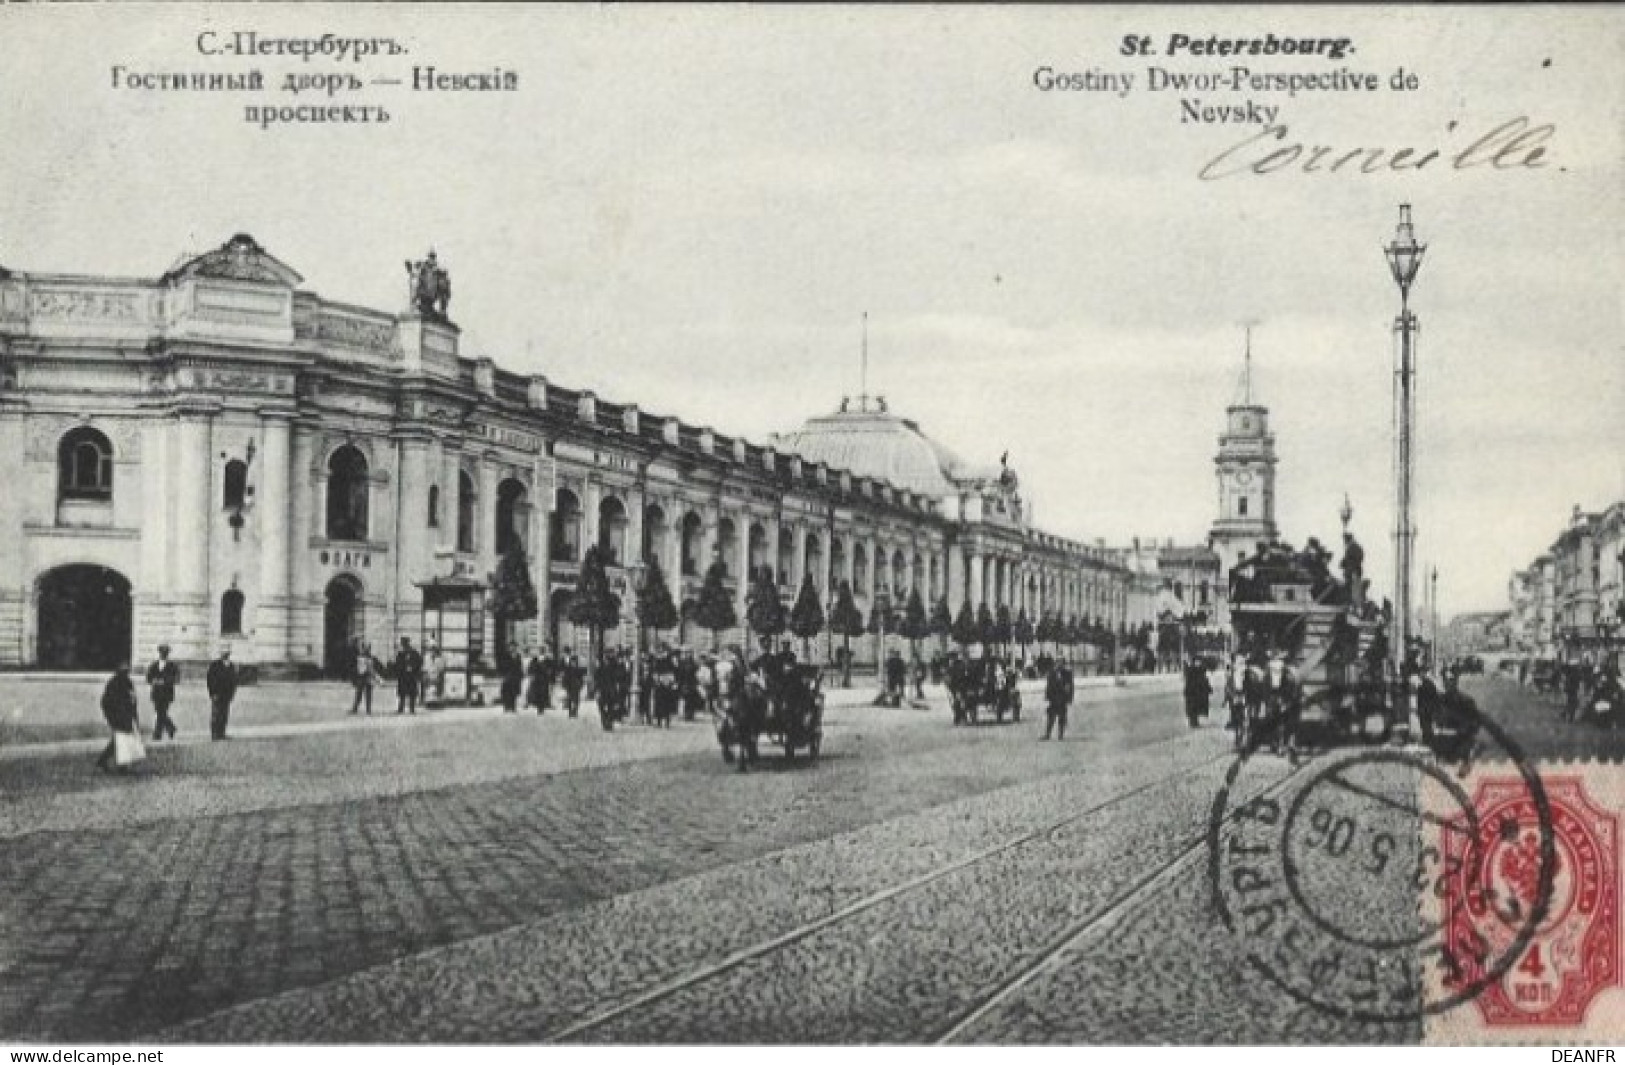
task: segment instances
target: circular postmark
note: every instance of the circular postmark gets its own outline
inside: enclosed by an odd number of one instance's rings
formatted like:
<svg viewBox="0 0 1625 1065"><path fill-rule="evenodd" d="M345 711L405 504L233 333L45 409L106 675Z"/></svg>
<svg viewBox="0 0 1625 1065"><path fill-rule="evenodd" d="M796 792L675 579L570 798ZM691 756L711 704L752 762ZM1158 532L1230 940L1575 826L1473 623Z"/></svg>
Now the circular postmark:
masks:
<svg viewBox="0 0 1625 1065"><path fill-rule="evenodd" d="M1444 1012L1479 996L1516 964L1548 915L1557 865L1550 804L1543 783L1509 737L1490 719L1478 722L1508 767L1501 777L1518 801L1481 810L1454 776L1455 770L1429 756L1391 748L1337 750L1297 769L1250 749L1237 756L1213 805L1208 834L1210 888L1224 930L1233 936L1252 970L1298 1001L1334 1016L1357 1021L1400 1022ZM1498 839L1517 836L1528 846L1530 872L1517 892L1487 872ZM1505 935L1462 938L1445 917L1454 903L1498 916Z"/></svg>

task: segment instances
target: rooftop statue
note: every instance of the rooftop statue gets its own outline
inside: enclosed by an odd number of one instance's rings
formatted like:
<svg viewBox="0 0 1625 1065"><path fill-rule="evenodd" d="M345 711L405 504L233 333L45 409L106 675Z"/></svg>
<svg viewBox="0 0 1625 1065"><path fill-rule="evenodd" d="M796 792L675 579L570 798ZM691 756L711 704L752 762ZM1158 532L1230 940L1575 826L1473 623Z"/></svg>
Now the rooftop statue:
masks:
<svg viewBox="0 0 1625 1065"><path fill-rule="evenodd" d="M405 265L409 278L409 299L414 310L426 317L447 320L451 293L451 286L448 272L440 266L435 252L431 249L426 259L417 262L406 261Z"/></svg>

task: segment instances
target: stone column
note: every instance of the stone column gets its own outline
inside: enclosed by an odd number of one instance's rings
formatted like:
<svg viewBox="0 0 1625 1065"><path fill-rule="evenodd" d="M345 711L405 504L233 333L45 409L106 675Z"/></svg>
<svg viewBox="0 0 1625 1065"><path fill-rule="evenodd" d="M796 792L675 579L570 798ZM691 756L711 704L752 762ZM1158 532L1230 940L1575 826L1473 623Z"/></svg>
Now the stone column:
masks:
<svg viewBox="0 0 1625 1065"><path fill-rule="evenodd" d="M261 470L255 506L259 525L260 566L257 603L253 615L258 660L262 663L281 663L290 660L290 549L289 534L295 527L290 493L291 453L291 413L263 412L263 444L261 448Z"/></svg>
<svg viewBox="0 0 1625 1065"><path fill-rule="evenodd" d="M213 513L212 411L184 411L179 422L173 535L175 548L174 565L178 634L174 649L175 658L200 661L212 658L213 613L210 600L210 526Z"/></svg>
<svg viewBox="0 0 1625 1065"><path fill-rule="evenodd" d="M478 575L483 576L494 571L496 564L496 529L497 499L500 469L491 455L482 455L479 460L477 482L478 487L474 517L475 537L474 545L479 562Z"/></svg>
<svg viewBox="0 0 1625 1065"><path fill-rule="evenodd" d="M460 489L461 455L459 451L448 446L443 448L441 457L439 530L438 535L438 549L449 551L455 547L460 503Z"/></svg>
<svg viewBox="0 0 1625 1065"><path fill-rule="evenodd" d="M427 521L427 501L431 477L429 467L429 437L412 433L397 443L398 459L395 483L395 568L396 636L407 636L419 644L422 627L422 592L416 585L431 576L433 547Z"/></svg>
<svg viewBox="0 0 1625 1065"><path fill-rule="evenodd" d="M967 556L970 594L970 604L973 610L978 609L985 600L983 596L984 560L979 551L969 551Z"/></svg>
<svg viewBox="0 0 1625 1065"><path fill-rule="evenodd" d="M552 585L551 571L552 559L552 516L555 500L549 473L551 462L545 454L539 454L534 464L532 516L532 557L533 581L538 597L538 642L545 644L550 640L552 630L551 605Z"/></svg>
<svg viewBox="0 0 1625 1065"><path fill-rule="evenodd" d="M740 512L734 515L736 560L733 569L736 583L735 596L735 606L741 631L745 631L747 598L750 581L750 533L751 519L748 512ZM744 648L748 657L751 649Z"/></svg>
<svg viewBox="0 0 1625 1065"><path fill-rule="evenodd" d="M582 539L582 554L599 543L600 529L600 508L602 500L602 486L589 478L585 483L581 498L583 511L581 531Z"/></svg>
<svg viewBox="0 0 1625 1065"><path fill-rule="evenodd" d="M806 561L806 554L808 534L804 524L796 523L792 528L793 546L792 567L789 575L791 587L798 590L807 572Z"/></svg>

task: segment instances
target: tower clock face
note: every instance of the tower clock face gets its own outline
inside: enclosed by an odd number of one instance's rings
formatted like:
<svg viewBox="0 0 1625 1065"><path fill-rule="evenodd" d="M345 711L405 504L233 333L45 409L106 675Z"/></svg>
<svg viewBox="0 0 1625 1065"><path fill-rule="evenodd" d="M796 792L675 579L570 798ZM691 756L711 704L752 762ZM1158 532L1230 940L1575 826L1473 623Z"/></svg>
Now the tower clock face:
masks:
<svg viewBox="0 0 1625 1065"><path fill-rule="evenodd" d="M1250 484L1252 480L1252 475L1250 471L1243 469L1235 473L1235 480L1237 484L1242 485Z"/></svg>

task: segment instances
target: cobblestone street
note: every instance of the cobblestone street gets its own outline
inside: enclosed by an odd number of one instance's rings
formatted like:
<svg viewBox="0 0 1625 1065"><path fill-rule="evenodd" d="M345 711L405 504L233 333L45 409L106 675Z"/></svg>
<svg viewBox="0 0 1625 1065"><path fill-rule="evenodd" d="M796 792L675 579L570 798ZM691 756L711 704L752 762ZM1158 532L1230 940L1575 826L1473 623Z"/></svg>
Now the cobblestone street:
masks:
<svg viewBox="0 0 1625 1065"><path fill-rule="evenodd" d="M707 722L601 732L594 720L486 714L159 748L145 773L125 780L95 773L88 750L12 751L1 763L0 1033L8 1037L176 1041L435 1041L782 1042L1202 1040L1404 1040L1416 1036L1409 1023L1346 1023L1279 995L1241 964L1237 944L1216 921L1204 872L1208 819L1234 757L1218 722L1187 730L1168 680L1082 690L1066 743L1038 743L1042 723L953 729L946 710L832 706L823 757L740 774L721 763ZM1300 781L1317 763L1263 759L1232 800ZM1537 740L1539 706L1501 685L1483 695L1487 708Z"/></svg>

